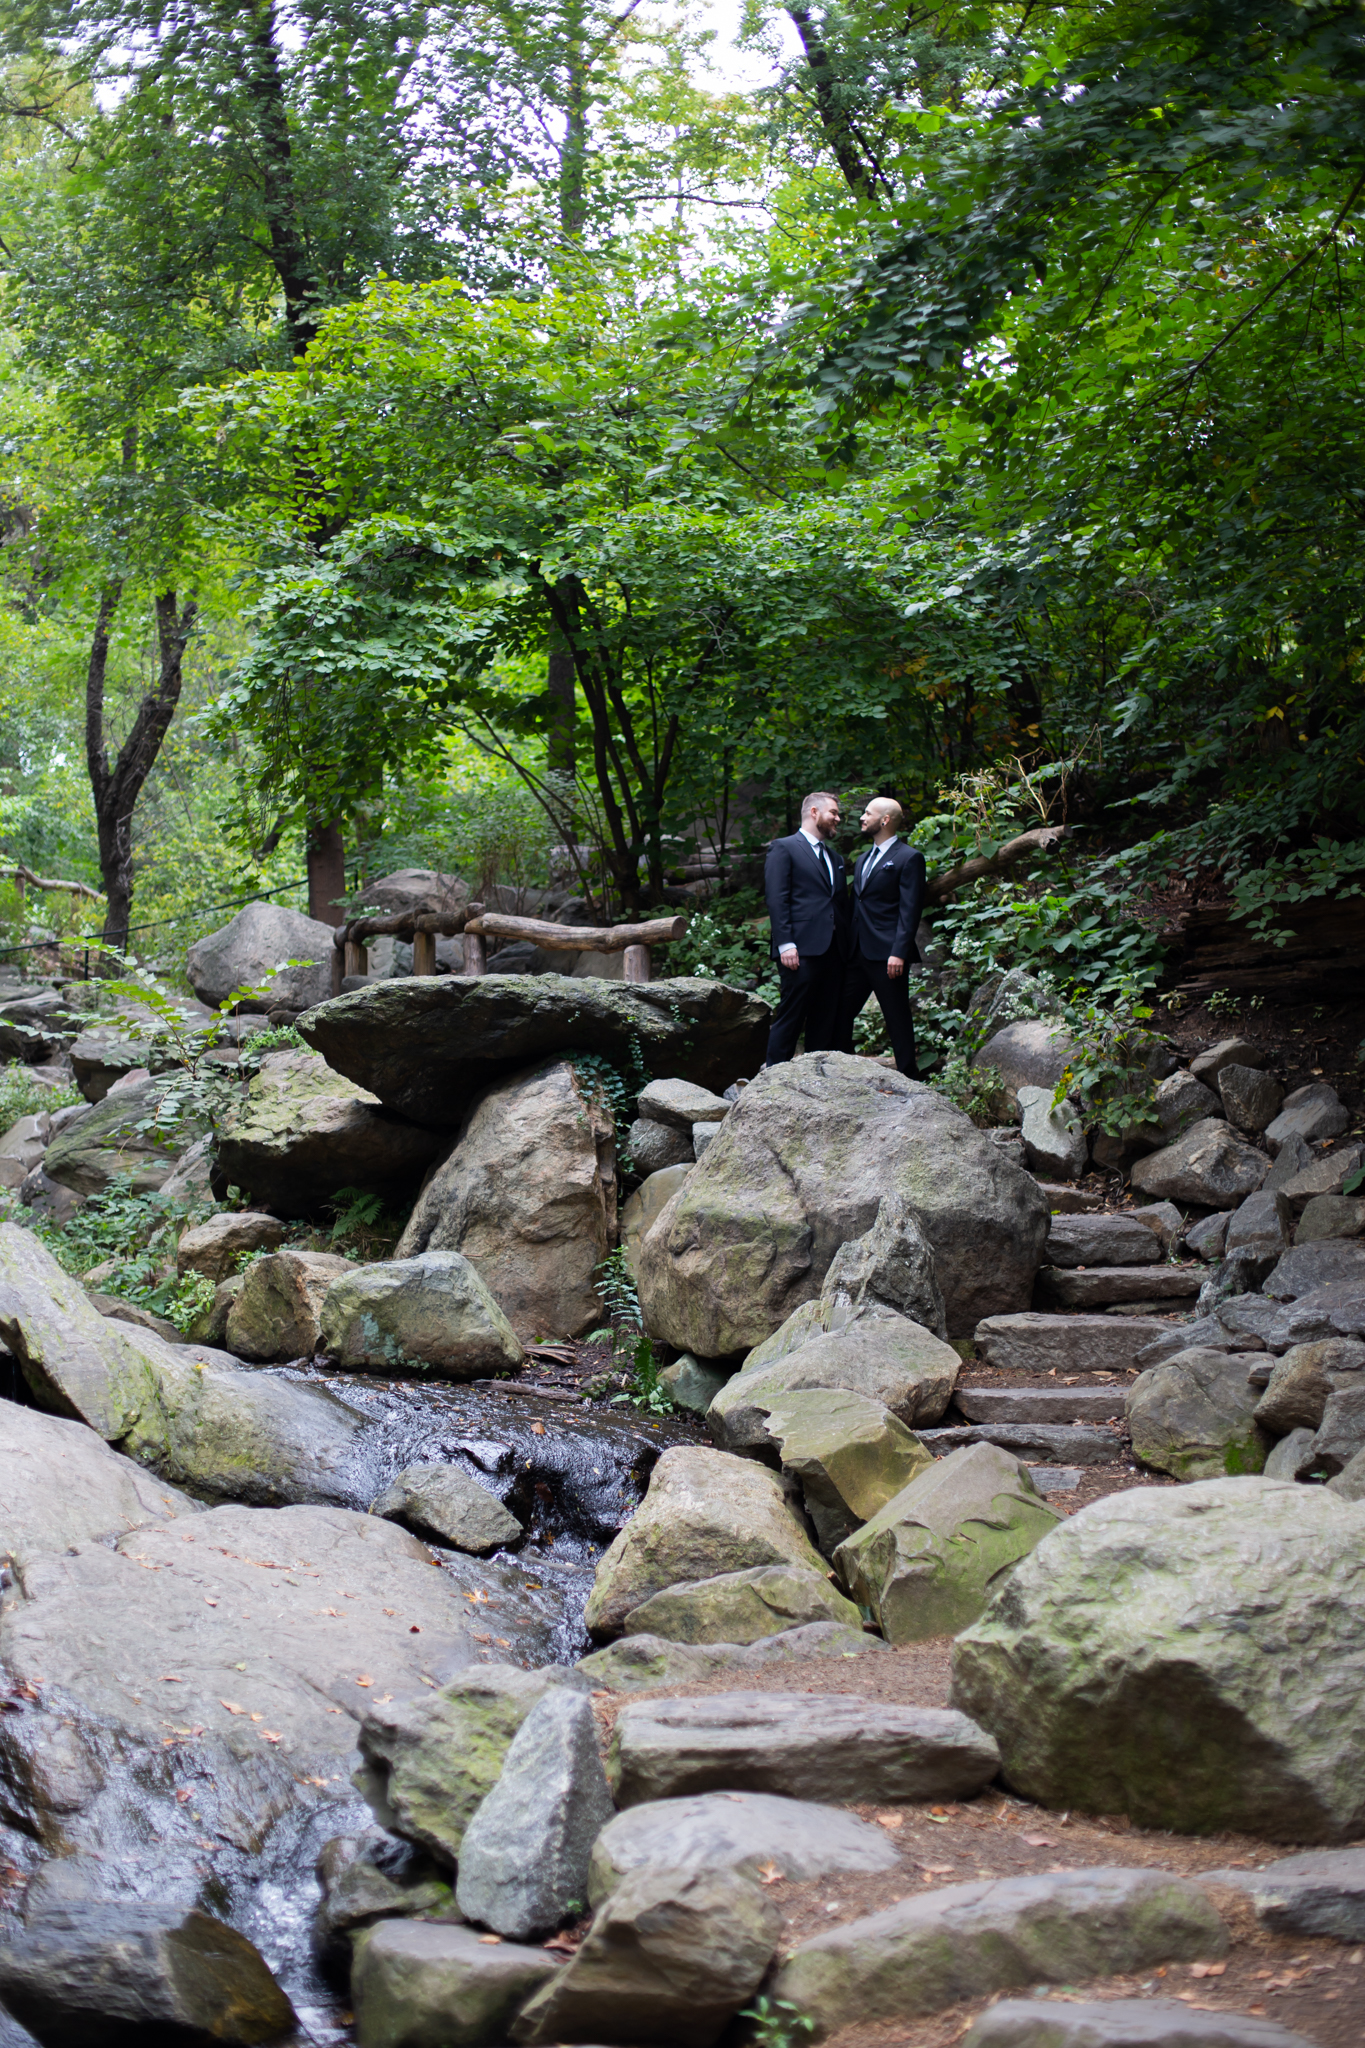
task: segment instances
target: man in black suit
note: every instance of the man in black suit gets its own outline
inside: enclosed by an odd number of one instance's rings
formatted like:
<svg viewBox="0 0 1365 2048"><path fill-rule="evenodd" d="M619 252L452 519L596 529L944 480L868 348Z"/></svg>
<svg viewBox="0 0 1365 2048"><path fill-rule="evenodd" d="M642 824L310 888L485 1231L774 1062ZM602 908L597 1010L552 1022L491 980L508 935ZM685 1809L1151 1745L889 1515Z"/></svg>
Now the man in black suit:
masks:
<svg viewBox="0 0 1365 2048"><path fill-rule="evenodd" d="M871 799L860 822L863 832L873 834L873 845L855 865L851 923L851 954L844 975L838 1047L853 1052L853 1024L869 993L876 993L899 1072L918 1079L915 1043L906 966L919 958L915 940L925 893L926 869L923 855L898 836L904 813L894 799L879 797Z"/></svg>
<svg viewBox="0 0 1365 2048"><path fill-rule="evenodd" d="M803 798L800 831L771 843L765 866L765 894L771 922L771 953L779 960L780 1000L770 1030L766 1060L769 1066L791 1060L804 1023L806 1051L835 1049L845 957L848 895L844 858L830 844L840 824L839 800L829 792L815 792Z"/></svg>

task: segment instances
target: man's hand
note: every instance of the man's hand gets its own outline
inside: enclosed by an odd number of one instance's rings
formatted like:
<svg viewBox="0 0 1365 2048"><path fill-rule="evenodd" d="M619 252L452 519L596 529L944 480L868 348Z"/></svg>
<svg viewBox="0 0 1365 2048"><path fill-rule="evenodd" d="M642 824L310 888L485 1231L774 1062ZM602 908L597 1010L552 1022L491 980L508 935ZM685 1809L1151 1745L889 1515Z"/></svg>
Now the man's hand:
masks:
<svg viewBox="0 0 1365 2048"><path fill-rule="evenodd" d="M781 947L779 954L779 958L781 966L790 970L796 970L799 966L799 956L798 949L793 945Z"/></svg>
<svg viewBox="0 0 1365 2048"><path fill-rule="evenodd" d="M899 977L904 973L905 965L903 958L896 956L890 956L887 961L887 973L889 978L894 979Z"/></svg>

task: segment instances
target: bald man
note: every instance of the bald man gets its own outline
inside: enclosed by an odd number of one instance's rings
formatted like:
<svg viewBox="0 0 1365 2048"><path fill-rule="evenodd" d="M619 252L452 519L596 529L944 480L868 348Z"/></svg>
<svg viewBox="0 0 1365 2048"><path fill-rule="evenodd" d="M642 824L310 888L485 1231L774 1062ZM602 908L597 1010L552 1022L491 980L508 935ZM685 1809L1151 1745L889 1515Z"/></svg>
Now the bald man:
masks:
<svg viewBox="0 0 1365 2048"><path fill-rule="evenodd" d="M862 832L872 836L873 845L855 864L851 924L851 954L844 971L838 1045L851 1053L854 1021L870 993L876 993L899 1072L919 1078L906 967L919 959L915 941L925 893L926 869L923 855L900 838L904 820L900 805L886 796L871 799L860 820Z"/></svg>

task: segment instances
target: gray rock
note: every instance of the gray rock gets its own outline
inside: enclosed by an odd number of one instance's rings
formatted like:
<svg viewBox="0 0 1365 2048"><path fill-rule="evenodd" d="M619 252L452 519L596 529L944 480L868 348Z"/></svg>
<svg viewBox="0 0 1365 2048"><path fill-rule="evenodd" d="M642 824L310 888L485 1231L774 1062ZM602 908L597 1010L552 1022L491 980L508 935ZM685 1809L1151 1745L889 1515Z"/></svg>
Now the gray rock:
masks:
<svg viewBox="0 0 1365 2048"><path fill-rule="evenodd" d="M1315 1197L1341 1194L1344 1182L1365 1164L1365 1146L1358 1141L1336 1146L1317 1158L1302 1139L1292 1138L1283 1144L1272 1169L1272 1177L1277 1176L1284 1165L1298 1154L1300 1162L1280 1183L1296 1215Z"/></svg>
<svg viewBox="0 0 1365 2048"><path fill-rule="evenodd" d="M818 1621L828 1621L856 1629L860 1619L858 1611L821 1572L782 1563L762 1566L664 1587L629 1612L623 1624L625 1634L640 1633L686 1643L748 1643Z"/></svg>
<svg viewBox="0 0 1365 2048"><path fill-rule="evenodd" d="M1234 1212L1223 1210L1203 1217L1186 1230L1184 1240L1186 1247L1208 1262L1216 1262L1224 1256L1228 1229Z"/></svg>
<svg viewBox="0 0 1365 2048"><path fill-rule="evenodd" d="M716 1135L720 1126L712 1122L697 1122L692 1128L692 1141L694 1158L699 1160Z"/></svg>
<svg viewBox="0 0 1365 2048"><path fill-rule="evenodd" d="M584 1910L591 1847L614 1810L600 1755L591 1700L560 1687L545 1694L526 1717L508 1749L499 1778L472 1817L461 1842L456 1897L461 1913L506 1937L521 1939L545 1934Z"/></svg>
<svg viewBox="0 0 1365 2048"><path fill-rule="evenodd" d="M353 1269L341 1255L300 1251L289 1247L254 1261L245 1271L242 1287L233 1298L226 1324L227 1343L235 1356L260 1362L311 1357L319 1343L321 1307L333 1282Z"/></svg>
<svg viewBox="0 0 1365 2048"><path fill-rule="evenodd" d="M1365 1288L1365 1245L1348 1240L1329 1239L1295 1246L1284 1253L1264 1282L1264 1294L1280 1301L1291 1301L1327 1287L1346 1283Z"/></svg>
<svg viewBox="0 0 1365 2048"><path fill-rule="evenodd" d="M807 1538L779 1478L752 1461L696 1446L674 1446L664 1452L653 1469L646 1498L601 1557L583 1618L592 1634L608 1636L621 1632L631 1611L667 1586L772 1564L794 1566L823 1578L827 1568Z"/></svg>
<svg viewBox="0 0 1365 2048"><path fill-rule="evenodd" d="M1293 1482L1309 1472L1312 1466L1312 1454L1315 1431L1304 1426L1294 1429L1274 1445L1266 1459L1262 1474L1265 1478Z"/></svg>
<svg viewBox="0 0 1365 2048"><path fill-rule="evenodd" d="M1273 1348L1282 1350L1300 1343L1340 1337L1365 1336L1365 1282L1347 1279L1317 1288L1299 1298L1278 1307L1266 1330L1266 1342ZM1323 1249L1323 1246L1308 1246L1305 1250Z"/></svg>
<svg viewBox="0 0 1365 2048"><path fill-rule="evenodd" d="M1108 1422L1123 1417L1123 1389L1116 1386L1078 1386L1074 1387L982 1387L958 1388L954 1405L973 1423L1022 1423L1056 1425Z"/></svg>
<svg viewBox="0 0 1365 2048"><path fill-rule="evenodd" d="M1271 1441L1255 1418L1259 1394L1250 1386L1244 1355L1189 1348L1144 1371L1126 1394L1126 1409L1134 1455L1144 1463L1182 1480L1205 1480L1220 1476L1260 1472Z"/></svg>
<svg viewBox="0 0 1365 2048"><path fill-rule="evenodd" d="M1335 1090L1324 1081L1299 1088L1285 1096L1281 1111L1267 1127L1264 1136L1273 1156L1289 1137L1298 1136L1311 1145L1338 1136L1349 1127L1350 1117Z"/></svg>
<svg viewBox="0 0 1365 2048"><path fill-rule="evenodd" d="M151 2040L168 2048L201 2048L208 2043L253 2045L276 2041L295 2027L295 2012L256 1948L239 1932L202 1912L160 1905L84 1903L64 1910L55 1908L31 1919L23 1932L0 1945L0 1998L16 2020L50 2048L134 2048Z"/></svg>
<svg viewBox="0 0 1365 2048"><path fill-rule="evenodd" d="M1250 1135L1261 1135L1278 1114L1284 1099L1284 1090L1271 1076L1256 1069L1230 1061L1219 1071L1218 1084L1224 1114L1234 1127Z"/></svg>
<svg viewBox="0 0 1365 2048"><path fill-rule="evenodd" d="M37 1215L48 1217L60 1227L64 1227L83 1207L87 1198L49 1178L40 1166L29 1171L21 1184L19 1192L20 1201Z"/></svg>
<svg viewBox="0 0 1365 2048"><path fill-rule="evenodd" d="M882 1637L824 1620L804 1625L749 1644L681 1644L646 1634L627 1636L581 1659L576 1667L599 1687L620 1691L683 1685L724 1672L740 1675L772 1665L811 1658L852 1661L889 1650Z"/></svg>
<svg viewBox="0 0 1365 2048"><path fill-rule="evenodd" d="M240 989L265 990L268 1008L306 1009L330 995L334 931L330 925L277 905L258 902L247 904L226 926L190 946L185 970L199 1000L214 1009ZM314 964L285 968L291 959Z"/></svg>
<svg viewBox="0 0 1365 2048"><path fill-rule="evenodd" d="M1190 2008L1173 2000L1140 1998L1086 2001L1069 1998L1065 2004L1024 2000L1004 2000L980 2015L963 2039L962 2048L1313 2048L1307 2037L1289 2031L1270 2020L1234 2013Z"/></svg>
<svg viewBox="0 0 1365 2048"><path fill-rule="evenodd" d="M987 1442L950 1452L917 1478L835 1551L835 1567L855 1599L868 1609L887 1639L896 1645L956 1631L980 1613L1011 1568L1057 1525L1057 1515L1045 1505L1018 1459Z"/></svg>
<svg viewBox="0 0 1365 2048"><path fill-rule="evenodd" d="M675 1079L652 1080L640 1093L636 1110L639 1116L670 1127L690 1137L693 1125L699 1122L718 1123L730 1113L731 1104L722 1097L688 1082Z"/></svg>
<svg viewBox="0 0 1365 2048"><path fill-rule="evenodd" d="M1352 1502L1365 1501L1365 1450L1356 1454L1341 1472L1327 1482L1328 1490L1339 1498Z"/></svg>
<svg viewBox="0 0 1365 2048"><path fill-rule="evenodd" d="M1140 1352L1155 1341L1151 1323L1141 1318L1112 1318L1101 1315L1069 1315L1030 1313L988 1317L976 1326L975 1343L990 1367L999 1371L1054 1372L1125 1371L1133 1367Z"/></svg>
<svg viewBox="0 0 1365 2048"><path fill-rule="evenodd" d="M1132 1212L1132 1218L1156 1236L1161 1250L1165 1255L1174 1255L1184 1238L1186 1219L1175 1204L1163 1201L1140 1206ZM1125 1263L1115 1258L1108 1263Z"/></svg>
<svg viewBox="0 0 1365 2048"><path fill-rule="evenodd" d="M1189 1303L1199 1294L1203 1273L1201 1268L1163 1264L1141 1267L1096 1267L1080 1270L1042 1268L1037 1276L1036 1297L1042 1309L1071 1308L1087 1311L1109 1304L1135 1304L1141 1302Z"/></svg>
<svg viewBox="0 0 1365 2048"><path fill-rule="evenodd" d="M1234 1037L1219 1042L1194 1058L1190 1064L1190 1072L1211 1087L1215 1086L1224 1066L1235 1064L1254 1069L1262 1069L1268 1064L1269 1054L1250 1041Z"/></svg>
<svg viewBox="0 0 1365 2048"><path fill-rule="evenodd" d="M406 1468L397 1475L371 1505L370 1513L409 1525L415 1532L473 1555L485 1555L519 1541L524 1531L517 1520L490 1491L458 1467L430 1464Z"/></svg>
<svg viewBox="0 0 1365 2048"><path fill-rule="evenodd" d="M994 1742L962 1715L946 1710L899 1706L848 1696L735 1692L696 1699L629 1702L617 1716L607 1768L620 1807L712 1791L750 1790L798 1797L817 1780L824 1797L851 1805L863 1802L971 1797L996 1774L999 1759Z"/></svg>
<svg viewBox="0 0 1365 2048"><path fill-rule="evenodd" d="M747 1363L718 1392L707 1415L716 1440L732 1450L769 1447L769 1415L802 1391L839 1389L881 1405L911 1430L936 1421L947 1406L961 1365L956 1352L918 1324L902 1317L865 1316L832 1333L820 1334L767 1362ZM765 1347L750 1356L761 1360Z"/></svg>
<svg viewBox="0 0 1365 2048"><path fill-rule="evenodd" d="M954 1652L953 1703L997 1737L1008 1784L1044 1805L1131 1816L1138 1825L1192 1833L1232 1830L1298 1843L1350 1840L1365 1830L1365 1786L1357 1705L1365 1668L1365 1622L1358 1593L1365 1510L1320 1489L1249 1477L1115 1494L1062 1523L1036 1553L1022 1560L988 1612L960 1637Z"/></svg>
<svg viewBox="0 0 1365 2048"><path fill-rule="evenodd" d="M612 1894L628 1874L650 1867L689 1871L731 1871L753 1877L770 1864L796 1882L848 1872L874 1874L899 1869L900 1858L884 1830L838 1807L754 1792L696 1794L630 1807L605 1825L593 1848L588 1895L594 1908Z"/></svg>
<svg viewBox="0 0 1365 2048"><path fill-rule="evenodd" d="M689 1354L684 1353L680 1358L660 1372L659 1377L675 1407L686 1412L704 1415L729 1377L727 1373L703 1365Z"/></svg>
<svg viewBox="0 0 1365 2048"><path fill-rule="evenodd" d="M1159 1263L1163 1248L1156 1231L1146 1226L1136 1215L1054 1216L1043 1252L1044 1266L1069 1269L1080 1266L1135 1267Z"/></svg>
<svg viewBox="0 0 1365 2048"><path fill-rule="evenodd" d="M383 1919L436 1915L455 1918L453 1890L448 1878L424 1852L379 1828L371 1828L360 1836L332 1838L321 1851L314 1870L324 1893L314 1920L314 1952L331 1968L348 1971L352 1956L349 1937Z"/></svg>
<svg viewBox="0 0 1365 2048"><path fill-rule="evenodd" d="M1298 1134L1293 1134L1282 1144L1263 1185L1269 1188L1288 1188L1296 1179L1299 1173L1315 1164L1315 1157L1310 1146Z"/></svg>
<svg viewBox="0 0 1365 2048"><path fill-rule="evenodd" d="M287 1235L286 1225L274 1216L248 1210L218 1212L203 1223L183 1232L177 1245L176 1262L178 1273L198 1272L216 1285L236 1274L243 1257L260 1250L274 1251Z"/></svg>
<svg viewBox="0 0 1365 2048"><path fill-rule="evenodd" d="M1085 1466L1120 1462L1124 1451L1117 1429L1047 1423L990 1421L976 1424L923 1431L920 1440L936 1457L977 1444L992 1444L1020 1459L1060 1463L1074 1462Z"/></svg>
<svg viewBox="0 0 1365 2048"><path fill-rule="evenodd" d="M550 1688L563 1687L582 1694L589 1681L578 1671L554 1664L533 1669L491 1663L459 1674L424 1694L370 1703L365 1712L359 1743L366 1770L356 1779L383 1824L428 1850L442 1865L455 1866L469 1821L497 1781L512 1740L528 1715Z"/></svg>
<svg viewBox="0 0 1365 2048"><path fill-rule="evenodd" d="M1313 1445L1313 1470L1333 1477L1342 1471L1365 1446L1365 1382L1330 1393Z"/></svg>
<svg viewBox="0 0 1365 2048"><path fill-rule="evenodd" d="M1255 1870L1223 1869L1200 1873L1200 1882L1224 1884L1242 1890L1253 1900L1259 1921L1275 1933L1297 1937L1326 1938L1349 1944L1365 1942L1365 1849L1358 1846L1285 1857Z"/></svg>
<svg viewBox="0 0 1365 2048"><path fill-rule="evenodd" d="M1063 1179L1078 1179L1085 1172L1089 1159L1089 1150L1081 1115L1069 1098L1054 1106L1054 1089L1025 1084L1016 1091L1021 1115L1023 1141L1029 1167L1034 1174Z"/></svg>
<svg viewBox="0 0 1365 2048"><path fill-rule="evenodd" d="M638 1254L641 1241L691 1171L691 1162L684 1162L648 1175L627 1199L620 1211L620 1245L633 1280L638 1278Z"/></svg>
<svg viewBox="0 0 1365 2048"><path fill-rule="evenodd" d="M308 1217L324 1211L342 1189L363 1188L399 1205L408 1202L443 1148L440 1136L386 1112L377 1097L332 1070L320 1057L306 1051L284 1049L266 1053L242 1097L219 1119L217 1160L226 1179L246 1190L254 1200L285 1216Z"/></svg>
<svg viewBox="0 0 1365 2048"><path fill-rule="evenodd" d="M988 1092L998 1114L1013 1118L1020 1113L1020 1086L1037 1086L1052 1094L1077 1050L1075 1041L1063 1025L1042 1018L1006 1024L983 1045L973 1058L972 1067L979 1088Z"/></svg>
<svg viewBox="0 0 1365 2048"><path fill-rule="evenodd" d="M1059 1494L1074 1491L1081 1485L1086 1473L1079 1467L1034 1464L1027 1467L1028 1473L1040 1495L1047 1497L1055 1493Z"/></svg>
<svg viewBox="0 0 1365 2048"><path fill-rule="evenodd" d="M674 1167L691 1164L696 1156L690 1131L685 1133L672 1126L638 1116L626 1132L624 1149L632 1171L637 1177L647 1178Z"/></svg>
<svg viewBox="0 0 1365 2048"><path fill-rule="evenodd" d="M1219 1097L1188 1070L1178 1070L1160 1083L1154 1094L1153 1106L1162 1142L1169 1143L1195 1122L1220 1116L1223 1112Z"/></svg>
<svg viewBox="0 0 1365 2048"><path fill-rule="evenodd" d="M1140 1370L1159 1363L1181 1351L1194 1348L1234 1351L1264 1352L1264 1345L1260 1337L1229 1331L1214 1315L1179 1321L1165 1327L1144 1347L1137 1352L1135 1363Z"/></svg>
<svg viewBox="0 0 1365 2048"><path fill-rule="evenodd" d="M510 2029L514 2040L527 2043L562 2042L566 2039L677 2044L677 2048L709 2048L766 1975L782 1927L780 1909L755 1885L732 1872L643 1870L626 1879L596 1917L585 1941L565 1968L534 1995Z"/></svg>
<svg viewBox="0 0 1365 2048"><path fill-rule="evenodd" d="M1235 1340L1259 1339L1263 1345L1270 1343L1282 1312L1265 1296L1258 1293L1233 1293L1218 1301L1213 1320Z"/></svg>
<svg viewBox="0 0 1365 2048"><path fill-rule="evenodd" d="M819 1547L827 1555L857 1526L879 1510L931 1461L924 1446L884 1404L843 1389L817 1388L773 1398L763 1418L765 1441L777 1452L783 1471L799 1483L806 1511L814 1526Z"/></svg>
<svg viewBox="0 0 1365 2048"><path fill-rule="evenodd" d="M1312 1197L1305 1205L1295 1233L1295 1244L1301 1244L1329 1238L1354 1238L1365 1235L1365 1198L1324 1195Z"/></svg>
<svg viewBox="0 0 1365 2048"><path fill-rule="evenodd" d="M1068 1982L1144 1970L1165 1962L1221 1956L1229 1946L1228 1931L1199 1885L1160 1871L1096 1867L939 1888L910 1896L879 1913L827 1930L799 1944L779 1969L771 1993L811 2017L816 2040L847 2026L937 2013L956 2001L1035 1982Z"/></svg>
<svg viewBox="0 0 1365 2048"><path fill-rule="evenodd" d="M754 1074L763 1058L770 1015L766 1003L720 981L672 977L645 985L555 974L505 976L490 974L476 979L459 975L394 979L332 1000L300 1021L300 1033L337 1070L373 1092L388 1106L422 1126L447 1127L460 1124L473 1098L486 1087L537 1060L586 1046L624 1068L631 1064L636 1038L646 1067L711 1088L723 1088L737 1073Z"/></svg>
<svg viewBox="0 0 1365 2048"><path fill-rule="evenodd" d="M185 1114L166 1112L164 1122L143 1131L138 1126L160 1116L170 1083L151 1079L113 1094L59 1131L46 1149L41 1170L46 1179L85 1198L105 1191L116 1178L125 1177L133 1193L146 1194L159 1190L171 1174L180 1153L204 1132L204 1123Z"/></svg>
<svg viewBox="0 0 1365 2048"><path fill-rule="evenodd" d="M1275 1436L1304 1427L1314 1432L1320 1426L1329 1397L1336 1389L1365 1384L1365 1344L1347 1338L1298 1345L1290 1349L1274 1366L1256 1411L1256 1420Z"/></svg>
<svg viewBox="0 0 1365 2048"><path fill-rule="evenodd" d="M82 1424L0 1400L0 1464L5 1476L0 1494L0 1556L22 1569L41 1553L62 1553L77 1545L107 1536L120 1536L140 1525L200 1514L199 1504L108 1447L95 1432Z"/></svg>
<svg viewBox="0 0 1365 2048"><path fill-rule="evenodd" d="M646 1326L665 1341L704 1357L724 1357L759 1344L819 1291L838 1248L872 1230L884 1195L900 1195L910 1205L930 1246L949 1330L967 1332L982 1315L1021 1306L1028 1296L1049 1217L1038 1183L1010 1163L942 1094L874 1063L837 1053L815 1053L766 1071L749 1084L717 1137L641 1244L639 1272ZM989 1262L979 1256L983 1236L993 1245Z"/></svg>
<svg viewBox="0 0 1365 2048"><path fill-rule="evenodd" d="M1132 1187L1154 1197L1224 1209L1258 1190L1268 1171L1268 1160L1225 1122L1214 1117L1193 1123L1180 1138L1137 1162L1131 1174Z"/></svg>
<svg viewBox="0 0 1365 2048"><path fill-rule="evenodd" d="M934 1256L914 1206L905 1194L892 1191L881 1198L871 1228L860 1237L845 1242L835 1254L826 1273L821 1292L823 1326L830 1332L878 1310L901 1316L944 1338L946 1333L944 1300L936 1278Z"/></svg>
<svg viewBox="0 0 1365 2048"><path fill-rule="evenodd" d="M339 1369L394 1373L416 1369L443 1379L464 1381L521 1369L526 1355L510 1322L471 1262L456 1251L428 1251L376 1265L349 1266L328 1288L319 1313L319 1346Z"/></svg>
<svg viewBox="0 0 1365 2048"><path fill-rule="evenodd" d="M1241 1248L1249 1249L1259 1258L1277 1261L1290 1247L1292 1232L1292 1218L1288 1202L1282 1192L1263 1189L1247 1197L1234 1212L1228 1225L1225 1246L1227 1255Z"/></svg>
<svg viewBox="0 0 1365 2048"><path fill-rule="evenodd" d="M545 1950L511 1943L488 1944L467 1927L402 1920L383 1923L358 1941L350 1988L360 2040L373 2048L475 2048L504 2040L515 2015L531 1994L553 1977L562 1964Z"/></svg>

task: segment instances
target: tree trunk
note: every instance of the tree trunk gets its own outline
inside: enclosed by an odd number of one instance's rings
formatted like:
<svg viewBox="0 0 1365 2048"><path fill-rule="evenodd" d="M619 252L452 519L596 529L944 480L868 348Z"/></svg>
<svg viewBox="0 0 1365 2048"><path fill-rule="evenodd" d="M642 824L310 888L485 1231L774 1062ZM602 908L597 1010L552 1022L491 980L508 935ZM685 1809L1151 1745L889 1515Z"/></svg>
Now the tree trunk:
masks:
<svg viewBox="0 0 1365 2048"><path fill-rule="evenodd" d="M270 239L270 255L284 299L286 327L292 357L302 357L315 333L318 310L318 285L299 218L286 99L280 65L274 0L255 0L251 10L252 25L247 45L249 70L245 86L253 106L258 143L262 204Z"/></svg>
<svg viewBox="0 0 1365 2048"><path fill-rule="evenodd" d="M127 737L111 768L105 732L105 687L110 632L124 587L119 579L103 588L87 668L86 707L86 754L96 817L99 858L107 905L103 936L106 945L122 952L128 941L133 883L132 824L137 801L173 719L182 689L184 653L199 611L193 598L181 610L174 590L155 597L159 668L155 684L144 696Z"/></svg>
<svg viewBox="0 0 1365 2048"><path fill-rule="evenodd" d="M344 842L340 824L334 821L325 824L311 820L309 828L306 853L306 867L309 896L309 915L316 920L338 927L344 920L344 912L340 901L346 894Z"/></svg>
<svg viewBox="0 0 1365 2048"><path fill-rule="evenodd" d="M797 29L814 88L816 106L826 140L849 190L858 198L870 203L876 198L874 169L865 161L849 116L840 102L838 80L821 30L805 7L788 7L787 11Z"/></svg>

